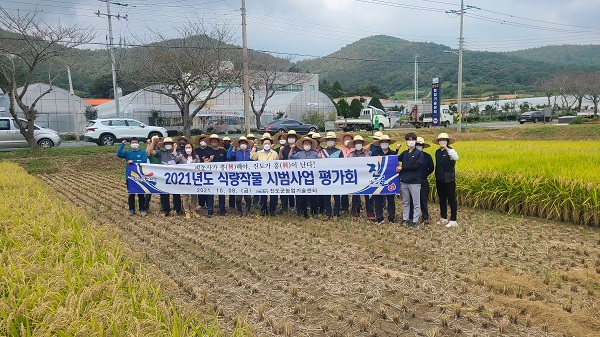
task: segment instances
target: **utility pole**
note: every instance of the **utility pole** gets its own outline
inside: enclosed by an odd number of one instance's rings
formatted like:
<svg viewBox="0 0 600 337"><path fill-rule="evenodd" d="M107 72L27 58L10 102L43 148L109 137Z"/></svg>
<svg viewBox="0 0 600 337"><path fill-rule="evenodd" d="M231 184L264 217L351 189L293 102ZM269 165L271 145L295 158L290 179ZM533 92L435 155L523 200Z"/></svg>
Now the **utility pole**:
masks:
<svg viewBox="0 0 600 337"><path fill-rule="evenodd" d="M415 59L414 66L414 104L417 104L418 100L418 55L415 55L414 58Z"/></svg>
<svg viewBox="0 0 600 337"><path fill-rule="evenodd" d="M117 72L117 68L116 59L114 53L113 35L112 24L112 17L114 16L119 20L122 18L127 20L127 15L123 16L119 15L111 15L110 6L111 3L115 5L125 7L129 5L116 2L112 2L109 0L98 0L101 2L106 2L107 13L101 13L99 10L95 13L98 17L102 15L107 17L108 21L109 33L109 50L111 61L112 71L113 87L113 91L115 106L115 117L120 117L119 100L118 93Z"/></svg>
<svg viewBox="0 0 600 337"><path fill-rule="evenodd" d="M249 78L248 57L247 42L246 19L246 11L245 0L241 0L242 6L241 10L242 20L243 50L242 48L243 66L243 81L244 103L244 118L245 124L246 134L250 134L250 107L249 84Z"/></svg>

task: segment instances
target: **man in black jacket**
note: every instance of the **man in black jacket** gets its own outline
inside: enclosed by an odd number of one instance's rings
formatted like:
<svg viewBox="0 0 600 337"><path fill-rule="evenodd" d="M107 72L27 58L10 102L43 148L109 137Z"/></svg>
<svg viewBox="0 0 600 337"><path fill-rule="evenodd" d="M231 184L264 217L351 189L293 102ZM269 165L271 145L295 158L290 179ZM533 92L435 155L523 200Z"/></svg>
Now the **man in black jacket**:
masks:
<svg viewBox="0 0 600 337"><path fill-rule="evenodd" d="M385 205L387 204L388 221L391 223L395 223L395 194L388 194L384 195L373 195L375 212L376 222L380 224L384 222L384 215L383 210ZM387 135L379 135L373 144L377 147L371 155L372 156L396 156L397 152L390 149L390 145L396 142L396 140L392 139ZM372 145L370 148L374 148Z"/></svg>
<svg viewBox="0 0 600 337"><path fill-rule="evenodd" d="M425 143L424 137L417 137L417 141L416 146L417 149L423 151L424 159L424 163L422 167L421 181L420 200L420 205L423 224L425 225L429 224L430 218L428 210L428 203L430 190L430 186L428 180L429 175L434 172L434 163L432 157L429 153L424 152L423 149L431 146ZM408 218L413 218L413 204L411 199L411 212Z"/></svg>
<svg viewBox="0 0 600 337"><path fill-rule="evenodd" d="M435 172L437 193L440 200L440 214L441 218L438 224L448 227L454 227L458 226L456 221L457 217L456 185L455 180L455 166L456 162L459 158L457 152L448 145L454 143L454 139L449 137L447 133L441 133L433 142L441 147L435 151L436 165ZM449 203L451 212L449 222L447 216L447 206Z"/></svg>
<svg viewBox="0 0 600 337"><path fill-rule="evenodd" d="M403 164L396 169L400 174L402 202L403 206L403 224L416 228L419 221L420 211L421 168L424 162L423 152L416 148L417 135L413 133L407 133L405 138L408 149L403 152L399 155L399 161ZM409 219L411 208L410 201L412 198L413 208L412 207L413 215L412 219Z"/></svg>

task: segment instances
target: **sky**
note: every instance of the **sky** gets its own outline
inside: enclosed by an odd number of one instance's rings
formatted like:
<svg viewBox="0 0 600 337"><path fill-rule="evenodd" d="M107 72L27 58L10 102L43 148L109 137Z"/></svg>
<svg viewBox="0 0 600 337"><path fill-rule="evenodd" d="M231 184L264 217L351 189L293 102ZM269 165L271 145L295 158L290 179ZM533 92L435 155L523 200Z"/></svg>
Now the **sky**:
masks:
<svg viewBox="0 0 600 337"><path fill-rule="evenodd" d="M388 35L411 41L440 43L458 49L460 17L448 11L459 12L461 0L246 0L248 48L268 51L297 60L328 55L362 38L375 35ZM466 49L488 51L509 51L548 45L573 44L600 44L600 0L465 0L464 39ZM177 29L185 26L187 22L201 20L206 25L226 25L231 27L235 44L242 45L241 14L241 0L115 0L111 6L112 15L127 16L127 20L113 18L114 40L130 44L153 40L156 32L169 36L177 37ZM46 23L79 24L88 26L98 34L93 43L82 47L93 49L104 48L108 40L107 17L98 17L95 12L107 13L106 3L98 0L0 0L0 7L12 12L42 11L38 14Z"/></svg>

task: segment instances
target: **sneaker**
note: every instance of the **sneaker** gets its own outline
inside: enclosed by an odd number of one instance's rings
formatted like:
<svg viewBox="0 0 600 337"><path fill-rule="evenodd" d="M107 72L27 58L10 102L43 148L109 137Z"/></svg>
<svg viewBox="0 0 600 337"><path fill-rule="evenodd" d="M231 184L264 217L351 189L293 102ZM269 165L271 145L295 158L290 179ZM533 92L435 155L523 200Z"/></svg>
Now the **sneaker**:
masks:
<svg viewBox="0 0 600 337"><path fill-rule="evenodd" d="M379 225L383 225L384 224L384 220L382 219L380 220L376 220L376 223Z"/></svg>
<svg viewBox="0 0 600 337"><path fill-rule="evenodd" d="M393 218L389 219L388 218L388 222L392 224L395 223L395 219Z"/></svg>
<svg viewBox="0 0 600 337"><path fill-rule="evenodd" d="M403 226L409 226L409 224L410 224L408 220L403 220L401 224Z"/></svg>
<svg viewBox="0 0 600 337"><path fill-rule="evenodd" d="M144 210L140 210L139 213L140 216L146 216L147 214L148 213Z"/></svg>
<svg viewBox="0 0 600 337"><path fill-rule="evenodd" d="M192 217L195 218L199 218L200 216L200 214L198 212L194 211L193 213L192 211Z"/></svg>
<svg viewBox="0 0 600 337"><path fill-rule="evenodd" d="M163 216L166 217L172 216L171 215L170 211L168 212L163 212Z"/></svg>
<svg viewBox="0 0 600 337"><path fill-rule="evenodd" d="M352 216L352 220L356 221L357 219L358 221L358 216Z"/></svg>
<svg viewBox="0 0 600 337"><path fill-rule="evenodd" d="M135 215L135 211L134 210L130 210L129 212L129 216L131 216Z"/></svg>
<svg viewBox="0 0 600 337"><path fill-rule="evenodd" d="M428 225L430 224L430 220L428 219L423 219L422 222L424 225Z"/></svg>
<svg viewBox="0 0 600 337"><path fill-rule="evenodd" d="M457 222L455 221L449 221L446 226L447 228L456 227L458 226Z"/></svg>
<svg viewBox="0 0 600 337"><path fill-rule="evenodd" d="M448 224L448 219L442 218L438 221L437 220L437 225L444 225L444 226Z"/></svg>
<svg viewBox="0 0 600 337"><path fill-rule="evenodd" d="M209 218L213 216L214 212L215 211L210 210L208 211L207 212L207 217L209 217Z"/></svg>
<svg viewBox="0 0 600 337"><path fill-rule="evenodd" d="M418 227L418 223L416 222L411 222L410 225L411 228L416 229Z"/></svg>
<svg viewBox="0 0 600 337"><path fill-rule="evenodd" d="M183 211L179 210L177 211L176 212L177 217L178 216L182 216L184 214Z"/></svg>
<svg viewBox="0 0 600 337"><path fill-rule="evenodd" d="M377 219L373 216L368 216L368 220L373 221L375 221Z"/></svg>
<svg viewBox="0 0 600 337"><path fill-rule="evenodd" d="M185 218L187 219L191 219L191 215L190 212L185 212Z"/></svg>

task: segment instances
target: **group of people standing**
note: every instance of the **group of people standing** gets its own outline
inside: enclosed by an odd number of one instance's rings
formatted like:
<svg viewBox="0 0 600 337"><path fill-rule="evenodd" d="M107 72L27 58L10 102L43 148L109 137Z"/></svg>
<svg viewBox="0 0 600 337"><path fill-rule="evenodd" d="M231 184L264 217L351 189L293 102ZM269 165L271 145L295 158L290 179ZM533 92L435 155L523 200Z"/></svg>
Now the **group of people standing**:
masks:
<svg viewBox="0 0 600 337"><path fill-rule="evenodd" d="M183 136L163 139L155 137L148 141L145 151L140 149L139 140L135 138L130 139L131 149L125 150L126 140L121 143L116 155L126 159L128 163L146 163L170 165L235 161L264 161L310 159L338 159L373 156L398 156L399 166L395 169L399 173L402 202L402 224L416 228L421 221L425 225L431 222L428 207L430 189L428 177L434 172L437 192L440 200L440 224L449 227L457 226L456 218L457 214L455 175L455 165L459 155L450 146L455 140L443 132L432 142L440 146L435 152L435 166L432 156L422 150L431 146L424 139L411 132L405 135L406 150L399 153L402 144L396 145L396 151L389 147L397 141L380 132L374 134L372 142L359 135L329 132L324 136L314 133L302 136L292 130L286 133L279 133L273 136L266 132L259 138L251 134L232 140L228 137L220 138L218 134L196 136L193 141ZM225 215L228 207L240 216L246 216L251 213L252 205L259 205L261 215L273 216L295 209L298 215L305 217L324 215L327 220L335 219L345 212L350 212L353 220L357 220L364 209L369 220L383 224L386 209L388 223L396 222L395 195L336 195L333 190L331 195L230 195L228 201L226 195L216 196L219 215ZM199 217L201 208L206 208L208 218L215 214L215 195L196 195L160 194L161 210L164 216L183 215L187 218ZM139 215L145 215L150 206L151 194L138 194ZM136 195L129 194L129 214L134 216ZM450 218L446 215L450 204Z"/></svg>

